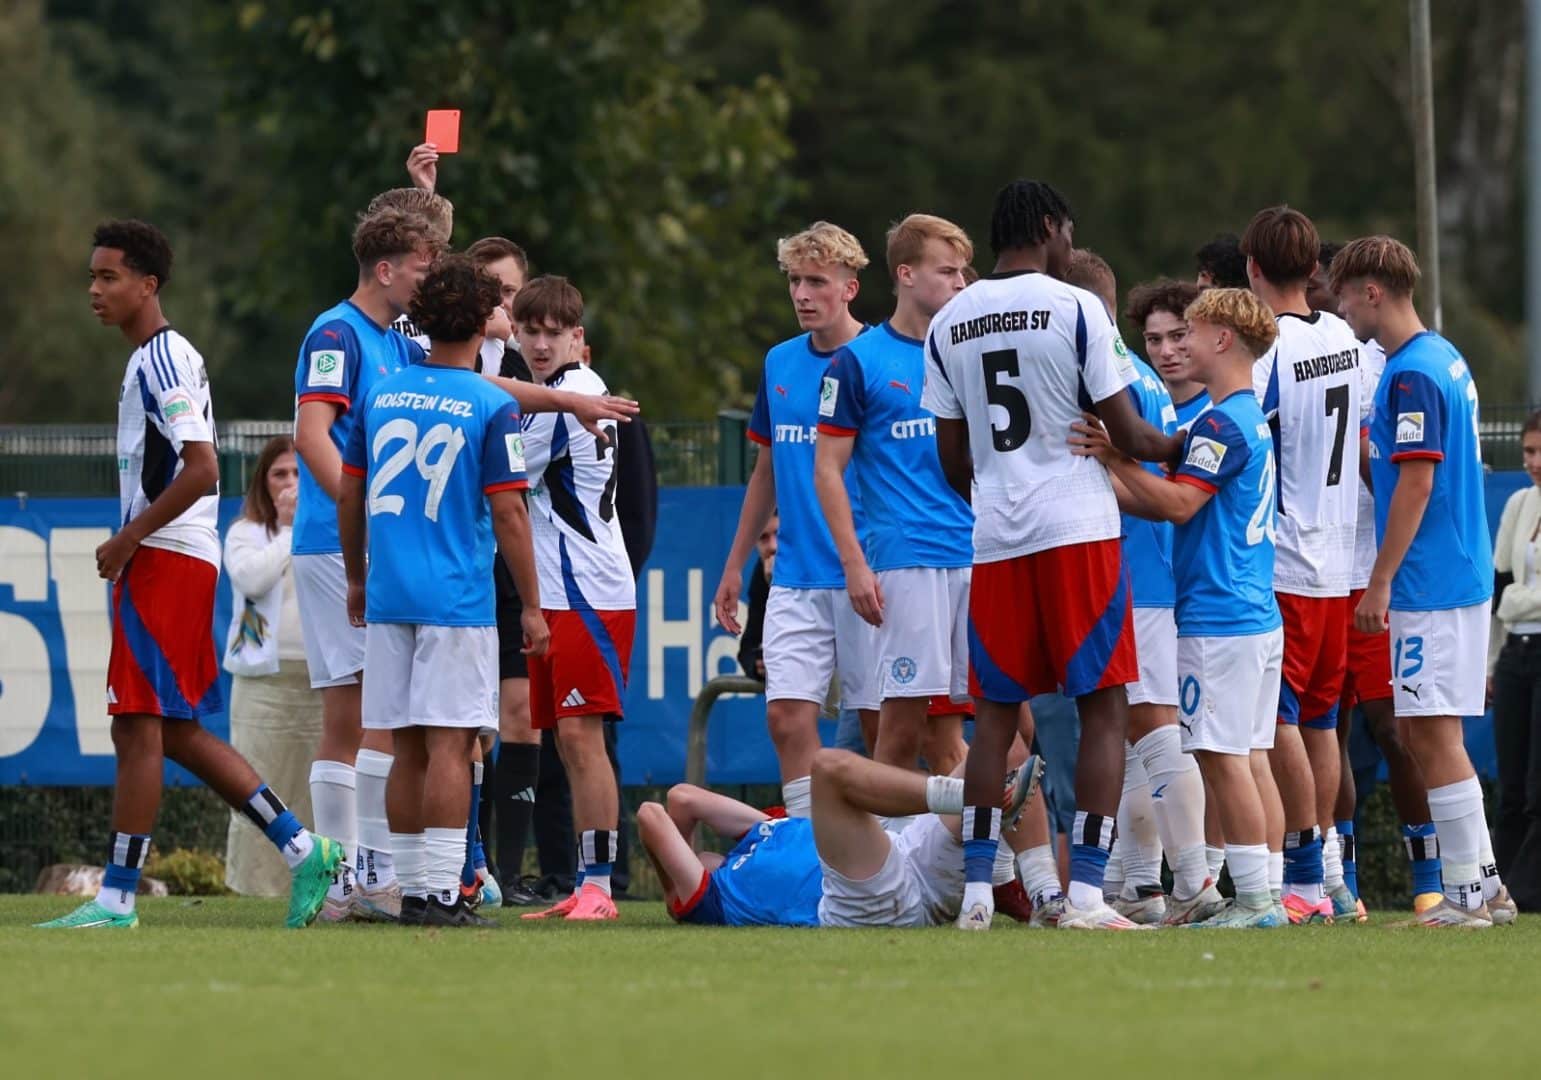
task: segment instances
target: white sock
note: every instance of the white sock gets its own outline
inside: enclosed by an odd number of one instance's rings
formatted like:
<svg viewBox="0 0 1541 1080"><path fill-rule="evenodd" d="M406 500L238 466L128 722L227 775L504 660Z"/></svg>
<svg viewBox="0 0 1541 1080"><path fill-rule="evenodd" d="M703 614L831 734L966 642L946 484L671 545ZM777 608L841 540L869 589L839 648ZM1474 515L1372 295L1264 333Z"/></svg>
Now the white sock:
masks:
<svg viewBox="0 0 1541 1080"><path fill-rule="evenodd" d="M1016 866L1014 853L1003 838L997 842L996 854L992 874L992 886L998 886L1008 884L1016 879Z"/></svg>
<svg viewBox="0 0 1541 1080"><path fill-rule="evenodd" d="M1275 852L1270 850L1268 854L1267 867L1267 886L1271 894L1281 894L1283 889L1284 857L1282 850ZM1228 860L1232 849L1232 845L1226 845L1226 855ZM1234 883L1234 866L1232 872Z"/></svg>
<svg viewBox="0 0 1541 1080"><path fill-rule="evenodd" d="M783 801L788 817L799 818L811 818L812 801L811 790L811 776L804 776L782 783Z"/></svg>
<svg viewBox="0 0 1541 1080"><path fill-rule="evenodd" d="M302 827L292 838L278 849L286 864L291 871L296 869L307 859L314 847L314 841L312 835Z"/></svg>
<svg viewBox="0 0 1541 1080"><path fill-rule="evenodd" d="M360 879L371 888L388 886L396 877L393 860L390 853L390 835L385 806L385 793L387 781L394 759L392 755L368 749L360 749L355 763L358 854L356 861Z"/></svg>
<svg viewBox="0 0 1541 1080"><path fill-rule="evenodd" d="M1271 901L1269 876L1271 856L1266 844L1252 845L1238 845L1227 843L1225 850L1225 856L1238 899L1245 897L1254 906L1258 906L1265 900Z"/></svg>
<svg viewBox="0 0 1541 1080"><path fill-rule="evenodd" d="M1330 893L1344 884L1344 877L1342 859L1342 842L1334 824L1323 830L1324 891Z"/></svg>
<svg viewBox="0 0 1541 1080"><path fill-rule="evenodd" d="M1072 880L1069 884L1068 900L1072 906L1083 911L1093 909L1105 902L1101 891L1088 883Z"/></svg>
<svg viewBox="0 0 1541 1080"><path fill-rule="evenodd" d="M356 777L354 766L334 761L318 760L312 763L309 781L311 791L315 831L336 841L343 849L342 867L328 894L335 900L345 898L352 890L352 862L356 848L358 831Z"/></svg>
<svg viewBox="0 0 1541 1080"><path fill-rule="evenodd" d="M427 895L427 851L425 834L420 832L411 834L390 833L390 841L396 865L397 874L404 896L423 898Z"/></svg>
<svg viewBox="0 0 1541 1080"><path fill-rule="evenodd" d="M1428 790L1428 805L1440 844L1445 896L1452 903L1468 909L1479 908L1484 901L1481 870L1482 838L1487 832L1481 786L1473 775L1462 781Z"/></svg>
<svg viewBox="0 0 1541 1080"><path fill-rule="evenodd" d="M1057 863L1052 845L1045 844L1025 850L1016 856L1017 865L1026 891L1035 907L1062 894Z"/></svg>
<svg viewBox="0 0 1541 1080"><path fill-rule="evenodd" d="M961 814L964 806L964 782L962 777L942 776L929 776L926 780L926 805L929 812L937 814Z"/></svg>
<svg viewBox="0 0 1541 1080"><path fill-rule="evenodd" d="M1126 746L1126 767L1124 785L1117 816L1117 835L1113 846L1121 847L1121 858L1124 880L1120 895L1127 900L1136 900L1138 887L1160 887L1161 844L1151 797L1151 790L1143 763L1133 747ZM1108 892L1105 882L1103 892Z"/></svg>
<svg viewBox="0 0 1541 1080"><path fill-rule="evenodd" d="M1134 845L1120 834L1115 840L1105 868L1103 890L1105 900L1110 903L1120 896L1125 881L1124 854L1126 849L1132 849Z"/></svg>
<svg viewBox="0 0 1541 1080"><path fill-rule="evenodd" d="M1224 866L1225 851L1223 847L1210 846L1206 844L1204 848L1204 854L1208 876L1210 880L1218 882L1220 873Z"/></svg>
<svg viewBox="0 0 1541 1080"><path fill-rule="evenodd" d="M461 876L466 854L466 831L463 825L455 828L433 827L425 829L423 834L426 859L426 890L428 896L446 904L454 903L458 897Z"/></svg>
<svg viewBox="0 0 1541 1080"><path fill-rule="evenodd" d="M962 910L968 910L976 905L983 905L993 915L994 909L993 886L986 882L966 882L964 895L962 903Z"/></svg>
<svg viewBox="0 0 1541 1080"><path fill-rule="evenodd" d="M1169 862L1173 862L1173 895L1187 899L1197 894L1211 875L1202 859L1205 805L1203 781L1195 759L1181 749L1180 729L1175 724L1156 729L1139 740L1133 747L1149 778L1152 808L1159 837ZM1186 861L1181 855L1190 852Z"/></svg>
<svg viewBox="0 0 1541 1080"><path fill-rule="evenodd" d="M1503 885L1497 869L1492 845L1490 832L1485 826L1481 833L1481 846L1479 850L1479 869L1481 874L1484 898L1486 902L1496 898Z"/></svg>

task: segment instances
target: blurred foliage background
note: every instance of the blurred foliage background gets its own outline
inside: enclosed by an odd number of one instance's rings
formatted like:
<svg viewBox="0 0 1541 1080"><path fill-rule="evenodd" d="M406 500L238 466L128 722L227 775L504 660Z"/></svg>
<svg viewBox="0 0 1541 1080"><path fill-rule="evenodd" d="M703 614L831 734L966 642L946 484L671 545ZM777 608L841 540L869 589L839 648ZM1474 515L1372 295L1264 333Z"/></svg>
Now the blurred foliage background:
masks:
<svg viewBox="0 0 1541 1080"><path fill-rule="evenodd" d="M375 191L407 183L403 163L431 106L462 109L462 153L441 161L439 190L456 203L456 246L495 232L525 244L538 270L569 274L586 295L590 338L610 384L641 397L655 418L701 418L750 400L764 348L795 331L774 259L775 239L820 216L850 227L872 254L857 312L875 321L889 308L882 235L892 220L918 209L957 219L983 244L993 191L1018 174L1051 180L1075 207L1077 242L1105 255L1126 287L1157 274L1192 276L1194 250L1218 231L1239 232L1256 208L1285 201L1308 212L1330 240L1385 230L1412 241L1414 207L1406 5L1375 0L1298 0L1286 9L1203 0L1123 0L1119 3L814 0L796 5L729 0L340 0L185 0L175 5L86 0L13 0L1 6L0 220L12 265L0 300L0 421L109 421L126 347L91 318L85 295L90 228L103 216L140 215L165 227L178 253L166 309L209 360L220 418L278 418L291 413L294 352L312 316L352 290L351 221ZM1522 201L1523 5L1492 0L1445 0L1433 6L1434 69L1447 332L1472 361L1487 402L1524 398Z"/></svg>

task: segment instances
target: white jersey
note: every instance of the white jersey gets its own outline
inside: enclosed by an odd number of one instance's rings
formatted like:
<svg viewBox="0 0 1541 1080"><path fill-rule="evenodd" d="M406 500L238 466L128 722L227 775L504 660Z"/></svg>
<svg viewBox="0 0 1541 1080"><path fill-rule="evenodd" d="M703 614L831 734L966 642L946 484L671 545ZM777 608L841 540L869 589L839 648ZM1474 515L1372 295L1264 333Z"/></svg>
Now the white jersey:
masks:
<svg viewBox="0 0 1541 1080"><path fill-rule="evenodd" d="M1255 364L1253 386L1273 430L1279 474L1274 585L1277 591L1294 595L1329 597L1348 595L1353 560L1360 484L1358 459L1362 396L1360 371L1362 346L1344 321L1331 313L1318 311L1307 317L1286 313L1278 317L1278 340Z"/></svg>
<svg viewBox="0 0 1541 1080"><path fill-rule="evenodd" d="M1061 546L1119 538L1122 524L1107 470L1095 459L1073 455L1067 441L1070 425L1095 403L1113 397L1138 378L1128 353L1102 303L1090 293L1038 272L985 277L954 297L932 321L926 348L926 376L922 404L940 418L966 420L974 465L975 563L990 563Z"/></svg>
<svg viewBox="0 0 1541 1080"><path fill-rule="evenodd" d="M195 348L177 331L165 326L131 354L119 396L117 449L122 525L139 516L172 482L182 469L181 452L187 443L215 443L211 398L204 361ZM184 512L143 540L142 544L200 558L218 567L222 561L218 530L218 481Z"/></svg>
<svg viewBox="0 0 1541 1080"><path fill-rule="evenodd" d="M603 445L571 414L541 413L522 416L526 470L531 493L529 507L543 609L558 610L626 610L635 608L635 583L614 505L617 479L615 424L605 425L611 440ZM546 384L549 388L597 396L609 393L602 379L590 369L575 363L559 369Z"/></svg>
<svg viewBox="0 0 1541 1080"><path fill-rule="evenodd" d="M510 347L517 348L512 339L507 342L491 336L484 336L479 352L477 372L488 374L499 374L505 351ZM421 332L408 314L402 314L391 324L391 328L411 340L421 348L425 355L431 355L431 342L427 335Z"/></svg>
<svg viewBox="0 0 1541 1080"><path fill-rule="evenodd" d="M1353 566L1350 585L1353 590L1367 589L1378 552L1376 537L1373 493L1368 485L1361 483L1359 487L1357 520ZM1374 406L1374 398L1386 361L1385 353L1374 339L1363 343L1361 355L1361 428L1367 426Z"/></svg>

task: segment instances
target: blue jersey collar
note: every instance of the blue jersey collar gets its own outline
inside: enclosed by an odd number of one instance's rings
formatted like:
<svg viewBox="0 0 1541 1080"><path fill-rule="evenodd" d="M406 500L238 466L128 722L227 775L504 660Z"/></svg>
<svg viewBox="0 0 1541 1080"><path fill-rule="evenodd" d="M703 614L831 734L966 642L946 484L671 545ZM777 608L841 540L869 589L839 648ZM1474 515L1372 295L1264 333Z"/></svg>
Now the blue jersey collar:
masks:
<svg viewBox="0 0 1541 1080"><path fill-rule="evenodd" d="M901 333L894 328L890 320L886 320L880 325L884 330L896 340L919 347L923 347L923 341L908 336Z"/></svg>

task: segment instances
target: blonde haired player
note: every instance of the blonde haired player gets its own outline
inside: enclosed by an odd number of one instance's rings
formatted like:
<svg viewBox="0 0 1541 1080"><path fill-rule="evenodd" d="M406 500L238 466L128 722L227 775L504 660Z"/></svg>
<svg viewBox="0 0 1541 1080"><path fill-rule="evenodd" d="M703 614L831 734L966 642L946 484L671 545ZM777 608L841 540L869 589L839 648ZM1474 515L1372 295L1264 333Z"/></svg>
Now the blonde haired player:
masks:
<svg viewBox="0 0 1541 1080"><path fill-rule="evenodd" d="M811 811L811 767L818 748L817 715L838 670L843 706L872 713L879 705L875 674L875 631L854 611L845 594L846 577L814 488L814 462L823 375L832 355L866 329L848 310L859 289L858 274L869 262L857 239L839 226L821 221L779 242L777 252L802 333L768 351L747 435L761 447L745 495L735 536L713 601L717 619L730 633L740 633L739 599L745 562L773 510L780 510L777 563L765 614L763 649L766 672L767 721L780 764L784 803L792 816L808 817ZM861 529L860 501L853 493L851 508Z"/></svg>

